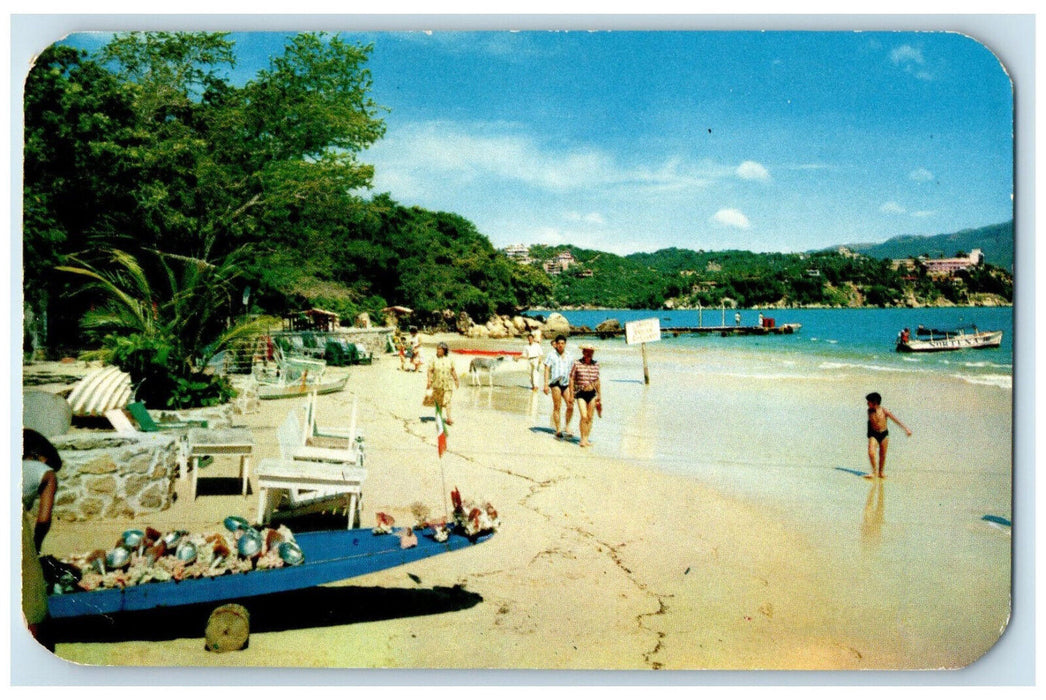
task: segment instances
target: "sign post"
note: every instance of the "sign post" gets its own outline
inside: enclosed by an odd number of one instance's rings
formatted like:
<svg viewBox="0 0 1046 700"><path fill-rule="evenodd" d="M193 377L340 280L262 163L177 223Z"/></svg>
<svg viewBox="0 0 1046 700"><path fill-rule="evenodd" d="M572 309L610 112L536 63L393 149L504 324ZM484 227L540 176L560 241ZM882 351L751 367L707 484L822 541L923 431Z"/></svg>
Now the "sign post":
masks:
<svg viewBox="0 0 1046 700"><path fill-rule="evenodd" d="M625 323L626 341L628 345L640 344L643 364L644 383L649 384L649 374L645 349L645 343L660 341L661 337L659 318L649 318Z"/></svg>

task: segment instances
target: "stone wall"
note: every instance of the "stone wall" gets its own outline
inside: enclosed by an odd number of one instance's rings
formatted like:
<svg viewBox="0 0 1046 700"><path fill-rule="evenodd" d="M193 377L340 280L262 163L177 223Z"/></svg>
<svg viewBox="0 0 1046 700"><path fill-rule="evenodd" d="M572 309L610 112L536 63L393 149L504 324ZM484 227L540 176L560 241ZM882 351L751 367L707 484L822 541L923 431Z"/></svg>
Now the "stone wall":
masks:
<svg viewBox="0 0 1046 700"><path fill-rule="evenodd" d="M181 445L187 430L162 430L126 436L107 431L72 432L50 439L63 459L63 467L58 473L58 486L53 517L73 521L133 517L165 510L172 505L179 466L183 459ZM173 412L149 411L161 426L166 420L204 419L212 429L231 426L231 406L226 404L215 407Z"/></svg>
<svg viewBox="0 0 1046 700"><path fill-rule="evenodd" d="M62 457L63 465L58 474L58 484L54 512L56 518L74 521L138 516L164 510L171 507L179 464L180 433L163 431L124 437L111 433L72 433L51 439Z"/></svg>
<svg viewBox="0 0 1046 700"><path fill-rule="evenodd" d="M341 336L345 336L350 342L362 344L372 355L374 359L386 353L388 345L395 329L391 327L372 327L368 328L350 327L340 327L337 332Z"/></svg>

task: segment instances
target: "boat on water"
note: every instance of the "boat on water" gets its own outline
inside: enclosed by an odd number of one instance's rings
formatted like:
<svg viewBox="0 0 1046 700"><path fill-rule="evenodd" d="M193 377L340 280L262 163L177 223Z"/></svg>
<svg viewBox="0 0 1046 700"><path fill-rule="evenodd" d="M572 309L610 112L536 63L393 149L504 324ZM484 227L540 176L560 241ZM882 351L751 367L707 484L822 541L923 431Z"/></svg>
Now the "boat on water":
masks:
<svg viewBox="0 0 1046 700"><path fill-rule="evenodd" d="M326 361L299 357L289 357L283 356L277 362L274 368L266 367L255 367L254 376L258 384L257 394L259 399L275 399L305 396L313 393L324 394L340 392L345 388L348 380L348 374L337 377L325 377Z"/></svg>
<svg viewBox="0 0 1046 700"><path fill-rule="evenodd" d="M916 336L912 338L908 329L904 329L898 336L896 347L896 352L931 352L954 351L968 349L975 349L996 348L1000 346L1003 338L1003 331L980 331L975 327L943 330L935 329L929 329L919 326L916 330Z"/></svg>

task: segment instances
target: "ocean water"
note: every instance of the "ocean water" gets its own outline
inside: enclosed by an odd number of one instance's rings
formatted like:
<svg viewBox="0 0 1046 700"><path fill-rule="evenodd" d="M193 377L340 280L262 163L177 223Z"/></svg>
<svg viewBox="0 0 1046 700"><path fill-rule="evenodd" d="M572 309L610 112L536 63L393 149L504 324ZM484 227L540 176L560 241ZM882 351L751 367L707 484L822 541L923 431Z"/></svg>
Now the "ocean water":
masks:
<svg viewBox="0 0 1046 700"><path fill-rule="evenodd" d="M850 368L862 368L872 371L923 372L957 377L969 382L1012 388L1013 364L1013 307L954 307L919 309L741 309L741 325L757 325L759 313L774 319L777 325L800 324L802 328L790 335L746 336L722 337L710 334L682 334L675 337L664 328L733 325L735 310L710 309L681 311L620 309L559 311L573 326L595 327L605 320L616 319L623 325L629 321L657 318L662 329L661 346L689 351L737 350L749 354L752 360L764 359L764 370L771 372L790 372L798 366L827 371ZM1001 348L973 351L915 354L895 353L896 334L905 327L915 330L918 325L941 329L974 326L981 330L1002 330L1004 334ZM528 315L548 317L549 310L534 310ZM603 341L609 349L625 340Z"/></svg>

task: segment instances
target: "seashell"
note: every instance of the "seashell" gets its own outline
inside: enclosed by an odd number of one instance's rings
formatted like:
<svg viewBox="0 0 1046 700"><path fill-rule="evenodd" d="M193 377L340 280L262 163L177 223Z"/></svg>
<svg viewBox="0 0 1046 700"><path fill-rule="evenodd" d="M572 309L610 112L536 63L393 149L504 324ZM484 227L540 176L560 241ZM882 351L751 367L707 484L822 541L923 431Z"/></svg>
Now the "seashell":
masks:
<svg viewBox="0 0 1046 700"><path fill-rule="evenodd" d="M293 542L285 541L280 544L278 549L280 557L284 562L290 565L297 565L304 562L304 554L298 545Z"/></svg>
<svg viewBox="0 0 1046 700"><path fill-rule="evenodd" d="M282 534L276 530L268 529L264 531L265 537L265 550L268 551L277 546L284 538Z"/></svg>
<svg viewBox="0 0 1046 700"><path fill-rule="evenodd" d="M192 542L186 541L179 545L175 553L176 558L180 561L186 564L190 564L195 561L197 554L197 548Z"/></svg>
<svg viewBox="0 0 1046 700"><path fill-rule="evenodd" d="M238 516L229 516L224 519L224 525L229 531L234 533L238 530L247 530L249 527L249 523L245 518Z"/></svg>
<svg viewBox="0 0 1046 700"><path fill-rule="evenodd" d="M237 549L240 555L244 557L253 557L261 552L263 541L260 534L257 530L248 527L244 530L242 535L237 543Z"/></svg>
<svg viewBox="0 0 1046 700"><path fill-rule="evenodd" d="M137 548L141 544L144 542L145 534L142 530L127 530L122 534L122 538L124 546L131 549Z"/></svg>
<svg viewBox="0 0 1046 700"><path fill-rule="evenodd" d="M130 563L131 553L126 547L118 546L109 552L105 558L105 563L108 568L113 569L118 569L126 567Z"/></svg>
<svg viewBox="0 0 1046 700"><path fill-rule="evenodd" d="M146 556L149 562L152 563L164 556L167 550L166 544L161 540L147 549Z"/></svg>
<svg viewBox="0 0 1046 700"><path fill-rule="evenodd" d="M162 537L161 541L165 546L167 550L174 549L177 544L187 533L185 531L175 530L177 531L172 531L166 534Z"/></svg>

